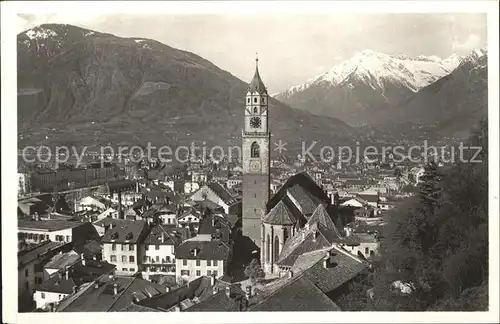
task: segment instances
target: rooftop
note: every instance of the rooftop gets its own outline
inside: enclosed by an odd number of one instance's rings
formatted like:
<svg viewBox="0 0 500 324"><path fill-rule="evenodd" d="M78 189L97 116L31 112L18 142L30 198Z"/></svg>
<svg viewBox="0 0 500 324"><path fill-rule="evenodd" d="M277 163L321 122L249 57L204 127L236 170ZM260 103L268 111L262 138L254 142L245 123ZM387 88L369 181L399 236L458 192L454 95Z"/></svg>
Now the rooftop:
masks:
<svg viewBox="0 0 500 324"><path fill-rule="evenodd" d="M74 228L82 225L82 223L73 221L61 220L43 220L39 221L31 220L24 220L18 219L18 230L23 230L43 231L48 232L57 231L61 230Z"/></svg>
<svg viewBox="0 0 500 324"><path fill-rule="evenodd" d="M202 241L188 240L179 245L175 250L175 254L177 259L189 259L212 260L227 260L229 256L230 252L230 247L222 241L220 240Z"/></svg>
<svg viewBox="0 0 500 324"><path fill-rule="evenodd" d="M115 219L109 223L109 229L105 233L102 239L102 243L110 243L114 242L125 243L137 243L140 237L144 234L146 227L146 223L143 221L132 221L120 219Z"/></svg>

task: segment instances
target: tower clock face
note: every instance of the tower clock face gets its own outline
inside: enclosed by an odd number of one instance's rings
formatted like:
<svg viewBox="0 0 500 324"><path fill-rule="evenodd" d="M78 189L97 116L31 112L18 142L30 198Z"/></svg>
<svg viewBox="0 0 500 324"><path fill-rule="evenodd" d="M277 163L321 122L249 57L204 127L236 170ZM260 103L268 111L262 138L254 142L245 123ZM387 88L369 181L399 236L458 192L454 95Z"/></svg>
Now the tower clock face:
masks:
<svg viewBox="0 0 500 324"><path fill-rule="evenodd" d="M261 165L259 161L251 161L249 165L251 171L255 172L260 171Z"/></svg>
<svg viewBox="0 0 500 324"><path fill-rule="evenodd" d="M258 117L254 117L252 118L251 118L250 122L250 126L253 128L259 128L261 125L261 119Z"/></svg>

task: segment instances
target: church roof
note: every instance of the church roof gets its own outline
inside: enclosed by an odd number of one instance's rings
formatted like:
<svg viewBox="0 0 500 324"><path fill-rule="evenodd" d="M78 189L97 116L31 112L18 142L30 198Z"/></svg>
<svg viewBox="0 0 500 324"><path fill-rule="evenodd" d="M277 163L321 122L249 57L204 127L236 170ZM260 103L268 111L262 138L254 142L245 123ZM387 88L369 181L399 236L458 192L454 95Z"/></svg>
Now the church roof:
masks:
<svg viewBox="0 0 500 324"><path fill-rule="evenodd" d="M270 210L280 201L287 196L288 189L293 187L296 185L300 185L300 187L309 194L309 196L314 198L325 203L329 203L330 199L322 189L304 172L296 174L289 178L286 182L271 198L267 204L267 209ZM317 204L313 207L316 208Z"/></svg>
<svg viewBox="0 0 500 324"><path fill-rule="evenodd" d="M315 223L320 223L324 225L328 228L336 229L335 225L323 204L319 204L307 222L311 225Z"/></svg>
<svg viewBox="0 0 500 324"><path fill-rule="evenodd" d="M297 208L298 207L306 217L307 216L311 215L322 201L310 194L300 185L296 184L288 189L288 193L293 199L294 203L298 204Z"/></svg>
<svg viewBox="0 0 500 324"><path fill-rule="evenodd" d="M292 213L286 205L282 200L273 208L271 210L266 216L262 222L275 225L292 225L296 223L296 220Z"/></svg>
<svg viewBox="0 0 500 324"><path fill-rule="evenodd" d="M256 59L256 68L254 76L252 80L249 85L248 91L254 93L252 92L257 92L260 94L267 94L267 90L260 76L258 68L258 59Z"/></svg>

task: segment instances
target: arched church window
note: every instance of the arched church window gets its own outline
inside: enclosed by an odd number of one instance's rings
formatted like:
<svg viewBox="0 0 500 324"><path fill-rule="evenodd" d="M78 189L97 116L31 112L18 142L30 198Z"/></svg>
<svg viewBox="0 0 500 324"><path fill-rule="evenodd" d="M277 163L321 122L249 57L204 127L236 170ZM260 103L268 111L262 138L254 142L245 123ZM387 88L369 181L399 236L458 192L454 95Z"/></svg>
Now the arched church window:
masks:
<svg viewBox="0 0 500 324"><path fill-rule="evenodd" d="M269 263L270 261L270 248L271 250L270 246L271 242L269 234L267 236L266 243L267 241L266 256L266 262Z"/></svg>
<svg viewBox="0 0 500 324"><path fill-rule="evenodd" d="M254 114L257 114L257 107L254 107Z"/></svg>
<svg viewBox="0 0 500 324"><path fill-rule="evenodd" d="M279 255L279 240L278 236L275 236L274 243L274 252L273 259L275 263L278 259Z"/></svg>
<svg viewBox="0 0 500 324"><path fill-rule="evenodd" d="M251 146L251 156L252 158L256 158L260 157L260 148L257 142L253 142Z"/></svg>
<svg viewBox="0 0 500 324"><path fill-rule="evenodd" d="M247 98L247 103L250 103L251 102L250 98Z"/></svg>
<svg viewBox="0 0 500 324"><path fill-rule="evenodd" d="M283 228L283 242L285 243L288 237L288 232L287 228Z"/></svg>
<svg viewBox="0 0 500 324"><path fill-rule="evenodd" d="M254 103L257 103L258 101L257 97L254 97Z"/></svg>

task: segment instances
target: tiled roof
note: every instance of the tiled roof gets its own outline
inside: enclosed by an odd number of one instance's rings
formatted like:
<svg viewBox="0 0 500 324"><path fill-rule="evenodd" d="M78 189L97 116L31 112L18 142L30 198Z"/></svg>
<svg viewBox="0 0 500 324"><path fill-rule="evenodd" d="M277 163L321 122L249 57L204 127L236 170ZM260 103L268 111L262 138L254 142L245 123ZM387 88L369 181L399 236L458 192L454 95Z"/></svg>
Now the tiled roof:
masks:
<svg viewBox="0 0 500 324"><path fill-rule="evenodd" d="M109 181L107 184L107 189L108 189L110 193L121 191L123 191L132 190L136 188L136 181L132 180L117 180L113 181Z"/></svg>
<svg viewBox="0 0 500 324"><path fill-rule="evenodd" d="M210 189L227 204L229 205L235 203L236 201L235 197L234 197L219 183L215 181L211 182L207 185L209 189Z"/></svg>
<svg viewBox="0 0 500 324"><path fill-rule="evenodd" d="M229 242L231 230L231 227L229 223L224 217L212 214L206 216L200 220L200 226L199 224L198 234L213 234L219 239L227 243Z"/></svg>
<svg viewBox="0 0 500 324"><path fill-rule="evenodd" d="M187 284L183 286L168 292L163 293L154 297L141 300L137 304L144 307L165 311L169 310L170 308L183 301L187 299L191 300L192 299L199 296L204 292L207 287L211 289L211 278L205 276L194 279Z"/></svg>
<svg viewBox="0 0 500 324"><path fill-rule="evenodd" d="M172 232L176 229L169 227L171 228L159 224L149 228L149 232L146 236L143 243L153 245L172 245L176 246L182 242L182 235L180 232L176 233Z"/></svg>
<svg viewBox="0 0 500 324"><path fill-rule="evenodd" d="M73 278L66 279L65 277L57 274L42 282L42 284L37 286L36 289L38 291L47 292L51 292L67 294L72 294L74 289L77 285L73 279Z"/></svg>
<svg viewBox="0 0 500 324"><path fill-rule="evenodd" d="M144 232L146 228L144 221L132 221L119 219L115 219L110 223L113 227L108 229L102 238L102 242L105 243L117 242L122 243L137 243L138 240Z"/></svg>
<svg viewBox="0 0 500 324"><path fill-rule="evenodd" d="M229 299L226 293L226 289L223 287L219 287L219 291L214 294L212 287L206 290L207 295L205 299L200 302L195 304L184 311L191 312L201 312L205 311L220 312L227 312L240 311L240 302L245 295L245 294L238 285L229 285L230 293Z"/></svg>
<svg viewBox="0 0 500 324"><path fill-rule="evenodd" d="M320 229L321 225L317 223L311 226L313 227L309 230L303 231L306 233L304 239L302 239L302 233L299 233L300 239L296 241L294 246L289 246L285 251L285 246L279 257L277 264L283 266L292 266L298 257L304 253L310 252L316 250L325 248L331 246L332 242L331 242L323 235L323 231ZM313 237L316 235L316 238Z"/></svg>
<svg viewBox="0 0 500 324"><path fill-rule="evenodd" d="M66 253L62 253L54 255L51 259L44 267L44 268L53 269L64 269L68 266L70 266L74 264L79 261L80 261L80 254L77 253L73 250Z"/></svg>
<svg viewBox="0 0 500 324"><path fill-rule="evenodd" d="M368 202L375 202L375 203L379 202L379 195L377 194L359 194L356 196Z"/></svg>
<svg viewBox="0 0 500 324"><path fill-rule="evenodd" d="M336 228L336 227L325 207L323 204L319 204L316 208L311 217L309 218L308 223L311 225L318 222L324 225L325 227L330 228Z"/></svg>
<svg viewBox="0 0 500 324"><path fill-rule="evenodd" d="M51 232L52 231L57 231L65 229L74 228L83 224L80 222L61 220L48 220L42 221L22 220L18 220L18 229L24 229L35 230Z"/></svg>
<svg viewBox="0 0 500 324"><path fill-rule="evenodd" d="M284 286L278 289L264 299L260 301L255 305L250 306L249 311L340 311L340 308L331 300L317 287L307 278L300 276L284 285Z"/></svg>
<svg viewBox="0 0 500 324"><path fill-rule="evenodd" d="M64 246L66 243L58 242L46 241L39 244L29 249L18 252L18 266L21 266L41 257L46 255L54 250L58 249Z"/></svg>
<svg viewBox="0 0 500 324"><path fill-rule="evenodd" d="M260 94L267 94L267 90L261 78L259 72L257 64L254 76L251 81L248 88L248 91L253 92L257 92Z"/></svg>
<svg viewBox="0 0 500 324"><path fill-rule="evenodd" d="M327 262L327 268L324 267L323 260L325 259L321 259L308 269L303 272L304 277L309 279L325 293L329 293L355 277L367 268L366 264L356 257L351 255L347 251L334 247L329 253L329 259Z"/></svg>
<svg viewBox="0 0 500 324"><path fill-rule="evenodd" d="M269 210L273 208L276 204L284 198L287 194L288 189L298 185L305 191L309 193L310 197L313 197L323 202L327 203L331 200L326 194L315 182L307 173L303 172L294 175L290 177L276 193L271 198L267 204L267 209ZM317 204L316 205L312 208L316 208Z"/></svg>
<svg viewBox="0 0 500 324"><path fill-rule="evenodd" d="M133 277L117 276L110 278L106 275L102 275L97 281L100 287L96 288L94 282L88 284L75 294L70 296L61 302L57 310L59 312L102 312L119 311L132 304L135 298L140 300L154 296L164 292L164 287L142 279ZM117 285L117 295L114 295L113 290L114 283Z"/></svg>
<svg viewBox="0 0 500 324"><path fill-rule="evenodd" d="M322 201L315 199L311 195L306 192L304 188L299 185L295 185L288 189L288 193L293 201L299 205L298 207L302 210L303 214L307 216L313 213L317 206Z"/></svg>
<svg viewBox="0 0 500 324"><path fill-rule="evenodd" d="M277 205L273 207L265 217L262 222L275 225L294 225L297 221L283 201L280 201Z"/></svg>
<svg viewBox="0 0 500 324"><path fill-rule="evenodd" d="M177 259L189 259L212 260L227 260L229 256L230 252L230 247L222 241L218 240L206 241L187 240L175 248L175 255ZM197 249L196 256L194 254L194 249Z"/></svg>

